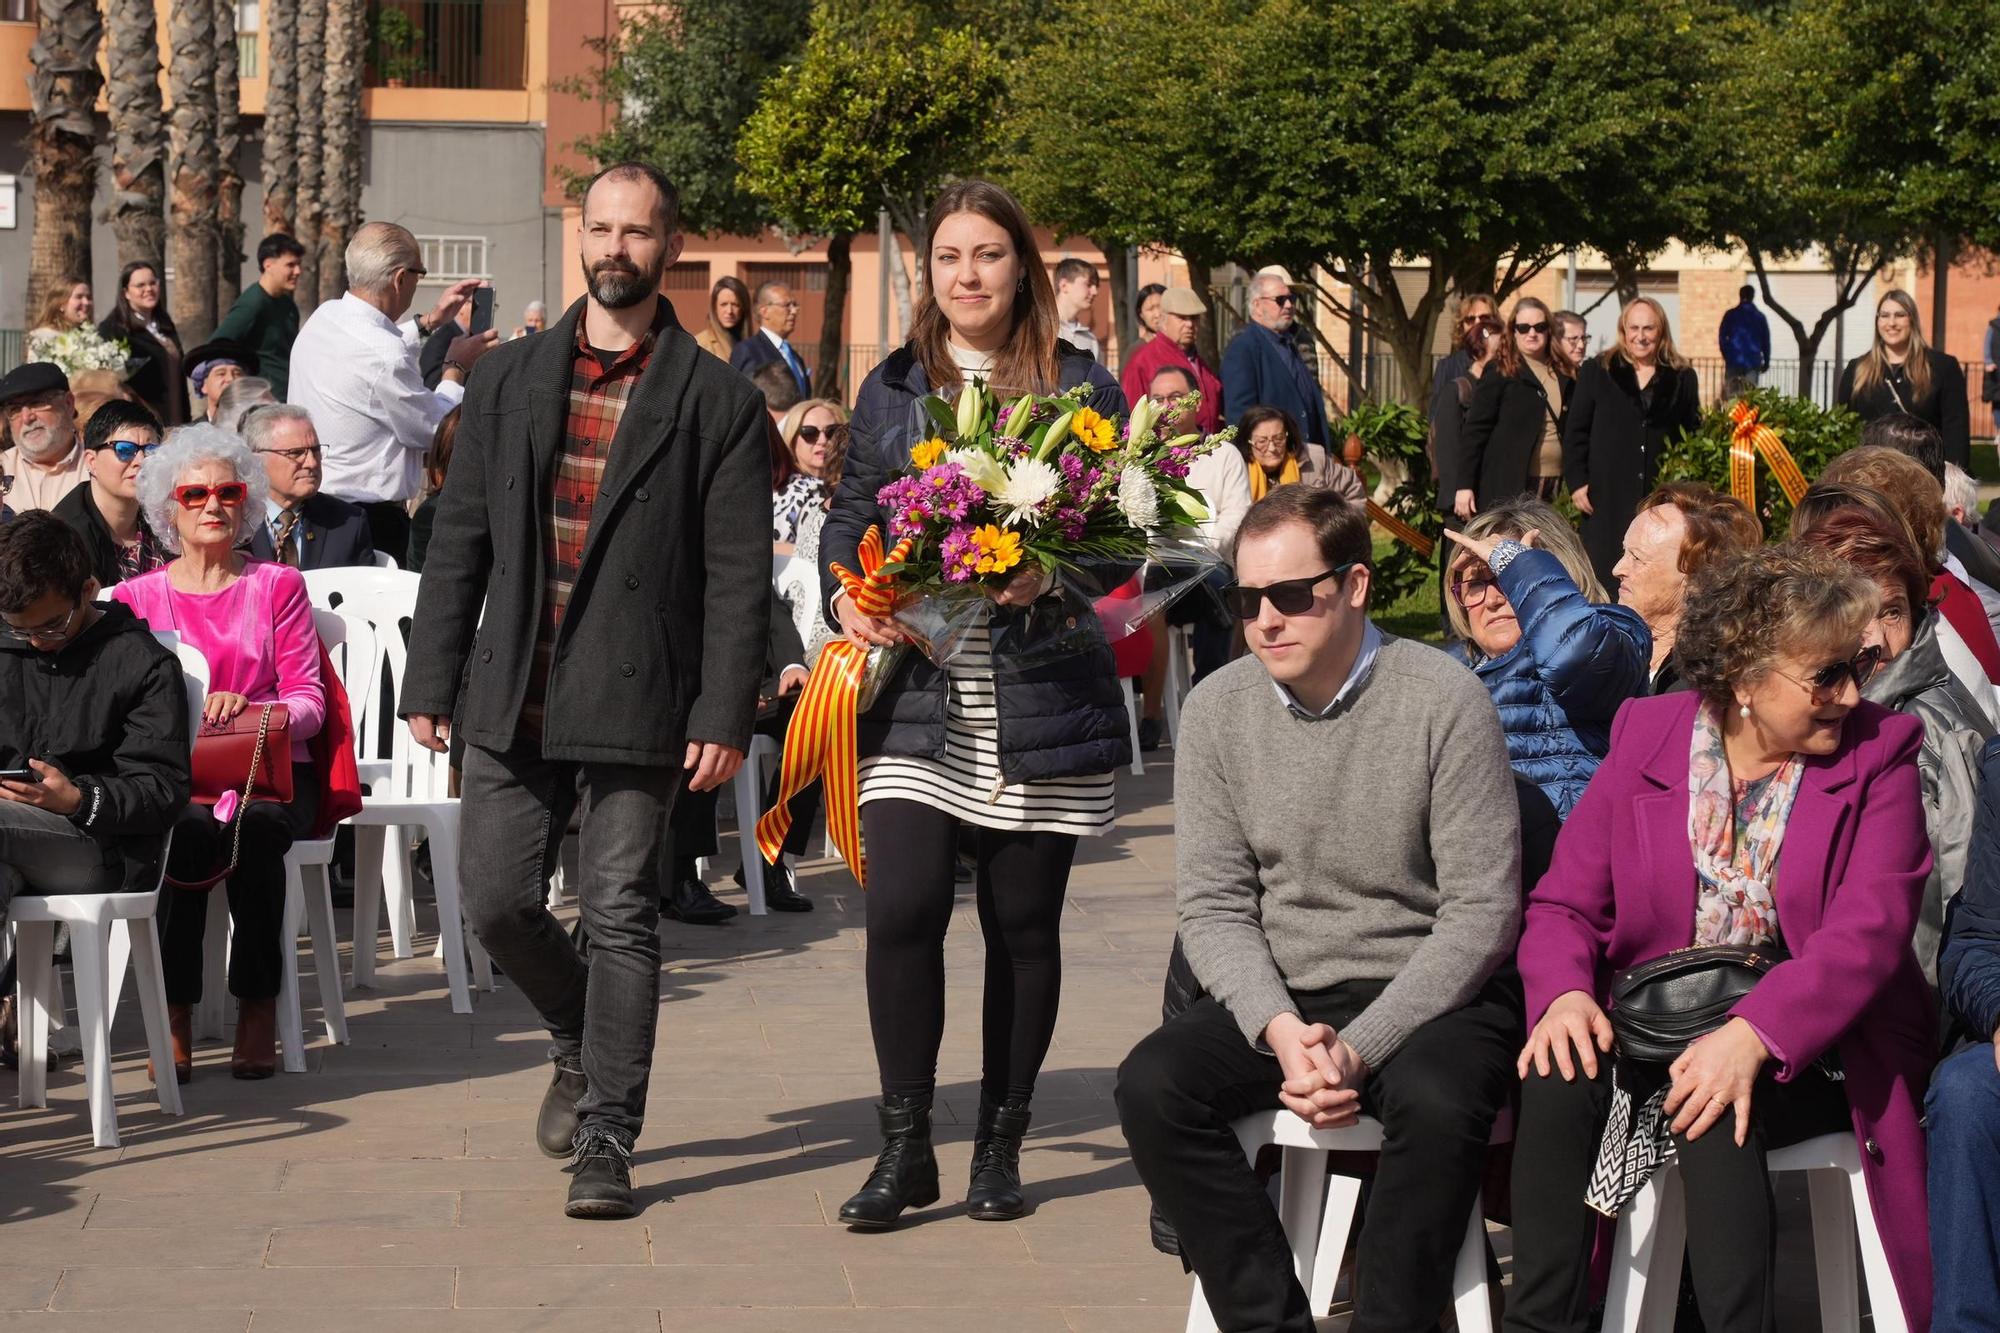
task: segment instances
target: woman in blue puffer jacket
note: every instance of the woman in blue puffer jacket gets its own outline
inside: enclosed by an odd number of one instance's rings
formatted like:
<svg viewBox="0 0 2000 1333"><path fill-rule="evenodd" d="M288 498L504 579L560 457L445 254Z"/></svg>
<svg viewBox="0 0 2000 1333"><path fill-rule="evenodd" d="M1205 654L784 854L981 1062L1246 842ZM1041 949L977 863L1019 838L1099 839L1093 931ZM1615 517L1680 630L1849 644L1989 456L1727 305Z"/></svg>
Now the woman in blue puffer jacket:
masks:
<svg viewBox="0 0 2000 1333"><path fill-rule="evenodd" d="M1445 533L1460 549L1449 569L1447 615L1461 642L1458 649L1494 696L1515 772L1541 789L1559 818L1566 819L1606 753L1613 716L1624 700L1647 693L1651 633L1635 611L1613 604L1594 574L1588 554L1569 524L1547 503L1526 497L1479 512L1461 531Z"/></svg>

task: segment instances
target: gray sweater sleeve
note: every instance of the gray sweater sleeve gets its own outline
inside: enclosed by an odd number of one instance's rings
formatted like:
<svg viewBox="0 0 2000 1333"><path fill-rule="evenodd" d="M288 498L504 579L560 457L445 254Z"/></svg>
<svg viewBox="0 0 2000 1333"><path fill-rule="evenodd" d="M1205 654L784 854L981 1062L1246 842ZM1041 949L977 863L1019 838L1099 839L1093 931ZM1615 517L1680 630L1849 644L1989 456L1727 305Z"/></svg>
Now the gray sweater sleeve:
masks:
<svg viewBox="0 0 2000 1333"><path fill-rule="evenodd" d="M1176 743L1175 791L1179 935L1189 963L1205 989L1234 1016L1249 1043L1258 1044L1274 1016L1298 1012L1269 946L1262 919L1258 871L1221 762L1224 729L1215 707L1217 692L1190 694Z"/></svg>
<svg viewBox="0 0 2000 1333"><path fill-rule="evenodd" d="M1517 942L1522 909L1519 814L1504 737L1495 711L1482 686L1468 674L1464 686L1440 699L1429 741L1431 761L1430 853L1435 867L1438 901L1435 925L1383 992L1339 1033L1373 1069L1382 1066L1419 1026L1472 1000Z"/></svg>

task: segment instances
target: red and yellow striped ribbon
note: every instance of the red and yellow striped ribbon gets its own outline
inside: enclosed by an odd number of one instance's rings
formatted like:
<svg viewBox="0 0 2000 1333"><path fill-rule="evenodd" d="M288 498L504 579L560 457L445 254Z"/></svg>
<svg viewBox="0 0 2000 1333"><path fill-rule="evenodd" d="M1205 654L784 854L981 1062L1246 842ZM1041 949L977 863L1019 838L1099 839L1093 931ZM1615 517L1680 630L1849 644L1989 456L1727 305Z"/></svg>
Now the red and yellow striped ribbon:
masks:
<svg viewBox="0 0 2000 1333"><path fill-rule="evenodd" d="M1365 504L1370 519L1387 530L1392 536L1410 546L1422 557L1428 559L1435 551L1435 542L1370 498Z"/></svg>
<svg viewBox="0 0 2000 1333"><path fill-rule="evenodd" d="M1761 456L1789 502L1795 506L1809 488L1806 478L1774 429L1760 420L1758 409L1748 401L1739 399L1731 410L1733 427L1730 451L1730 488L1733 495L1755 511L1755 459Z"/></svg>
<svg viewBox="0 0 2000 1333"><path fill-rule="evenodd" d="M816 779L821 780L829 835L861 886L866 887L865 861L860 844L856 724L858 693L867 664L867 650L843 637L824 646L785 731L776 804L757 820L756 842L767 863L776 863L792 821L790 801ZM835 562L830 566L857 610L871 616L886 616L894 607L894 578L882 570L883 564L900 564L908 555L912 541L903 538L885 560L879 528L870 526L857 551L863 571L858 575Z"/></svg>

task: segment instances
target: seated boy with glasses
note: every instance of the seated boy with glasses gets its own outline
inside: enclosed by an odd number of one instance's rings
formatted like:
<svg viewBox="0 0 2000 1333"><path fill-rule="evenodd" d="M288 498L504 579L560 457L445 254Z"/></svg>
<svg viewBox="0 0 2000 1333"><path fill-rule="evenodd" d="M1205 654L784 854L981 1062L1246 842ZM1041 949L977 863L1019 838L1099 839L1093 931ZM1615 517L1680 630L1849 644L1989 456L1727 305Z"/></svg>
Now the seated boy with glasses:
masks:
<svg viewBox="0 0 2000 1333"><path fill-rule="evenodd" d="M1315 1324L1276 1211L1230 1127L1239 1116L1283 1108L1324 1129L1374 1117L1384 1130L1374 1192L1358 1246L1356 1330L1430 1328L1449 1303L1453 1261L1480 1183L1492 1121L1510 1092L1520 1024L1518 993L1494 977L1513 949L1520 917L1520 824L1504 739L1489 697L1474 675L1435 649L1382 634L1368 619L1371 549L1366 514L1329 490L1279 487L1251 509L1236 536L1235 583L1225 596L1254 654L1220 669L1188 697L1175 770L1179 936L1205 996L1141 1041L1119 1069L1117 1104L1136 1167L1196 1274L1219 1326L1310 1333Z"/></svg>
<svg viewBox="0 0 2000 1333"><path fill-rule="evenodd" d="M79 894L150 888L157 878L162 839L190 798L189 708L178 661L124 605L94 601L99 590L82 537L53 513L26 512L0 530L0 762L0 926L18 895Z"/></svg>

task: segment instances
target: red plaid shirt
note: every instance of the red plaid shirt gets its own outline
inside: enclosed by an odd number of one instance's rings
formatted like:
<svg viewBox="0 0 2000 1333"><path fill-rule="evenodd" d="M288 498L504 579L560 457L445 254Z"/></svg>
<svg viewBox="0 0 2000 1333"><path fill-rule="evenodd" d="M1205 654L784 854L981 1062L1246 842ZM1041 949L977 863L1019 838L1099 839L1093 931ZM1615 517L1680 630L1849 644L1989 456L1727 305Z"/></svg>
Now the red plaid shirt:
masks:
<svg viewBox="0 0 2000 1333"><path fill-rule="evenodd" d="M541 617L532 657L530 679L520 716L519 733L537 742L541 736L545 701L558 633L577 579L593 512L614 439L631 392L650 361L663 320L659 318L644 337L606 364L587 342L584 319L578 319L568 411L561 450L552 469L549 517L543 529L545 582Z"/></svg>

